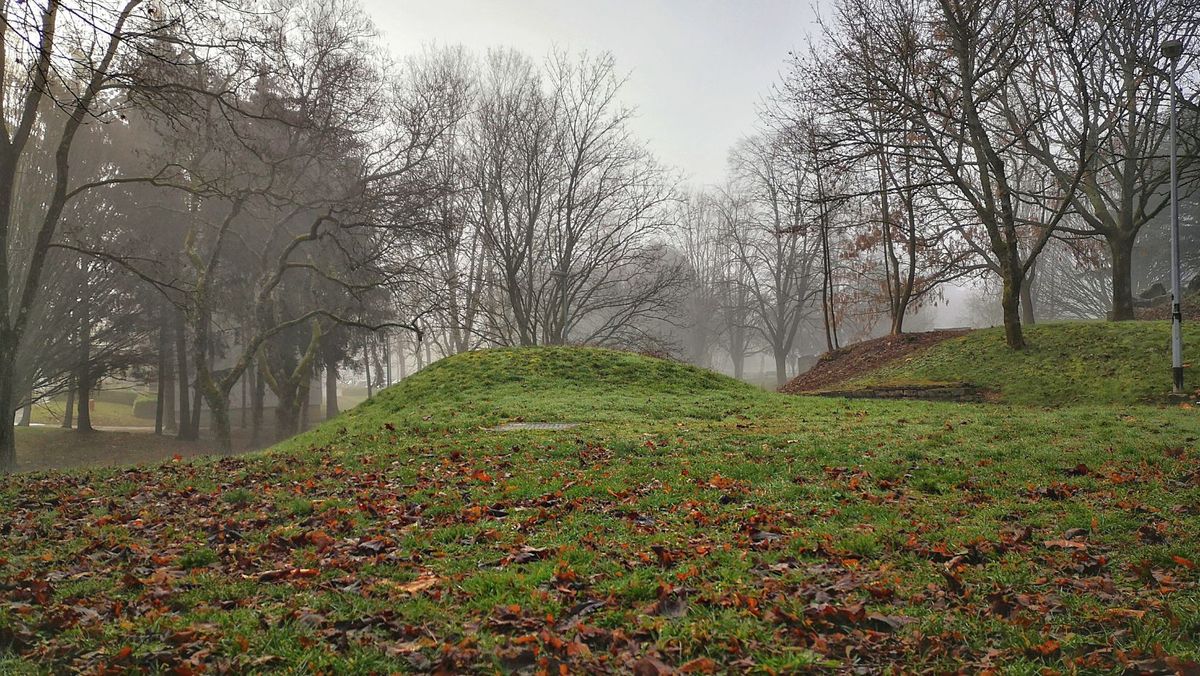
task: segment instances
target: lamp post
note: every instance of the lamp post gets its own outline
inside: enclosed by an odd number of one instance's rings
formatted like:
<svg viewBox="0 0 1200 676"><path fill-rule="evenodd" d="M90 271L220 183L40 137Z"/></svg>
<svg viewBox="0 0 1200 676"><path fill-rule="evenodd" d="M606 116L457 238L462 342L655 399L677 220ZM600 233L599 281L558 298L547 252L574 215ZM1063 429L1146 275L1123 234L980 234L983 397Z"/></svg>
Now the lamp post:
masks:
<svg viewBox="0 0 1200 676"><path fill-rule="evenodd" d="M1183 51L1182 41L1173 39L1162 42L1161 49L1162 54L1169 62L1170 104L1170 116L1169 129L1170 139L1171 257L1172 319L1172 356L1173 392L1180 395L1184 392L1182 348L1182 323L1181 300L1179 213L1178 198L1176 108L1177 103L1176 74L1178 63Z"/></svg>

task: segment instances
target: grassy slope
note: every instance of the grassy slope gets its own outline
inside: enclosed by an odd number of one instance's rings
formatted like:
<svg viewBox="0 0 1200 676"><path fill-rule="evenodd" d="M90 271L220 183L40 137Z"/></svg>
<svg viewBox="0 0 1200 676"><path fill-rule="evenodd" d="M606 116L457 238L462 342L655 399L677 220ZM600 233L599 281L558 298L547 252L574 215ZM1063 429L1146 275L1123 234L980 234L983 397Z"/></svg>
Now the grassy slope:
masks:
<svg viewBox="0 0 1200 676"><path fill-rule="evenodd" d="M989 665L1029 674L1043 667L1120 670L1119 659L1140 660L1155 652L1187 659L1200 658L1196 543L1200 538L1200 427L1192 410L1123 405L1036 410L1022 407L838 400L776 395L689 367L603 351L552 349L475 353L446 360L303 437L265 454L147 468L20 476L0 481L0 530L8 543L0 570L0 673L139 666L164 669L191 660L237 669L277 667L302 671L489 670L564 660L575 670L626 670L649 654L670 665L788 671L815 664L980 670ZM570 431L495 433L481 428L516 418L587 423ZM1068 546L1058 542L1073 527L1092 531Z"/></svg>
<svg viewBox="0 0 1200 676"><path fill-rule="evenodd" d="M91 416L93 426L112 426L153 427L154 423L153 419L138 418L132 414L132 405L105 401L96 401ZM49 402L35 406L32 411L32 422L48 425L57 425L61 423L65 405L65 398L58 398Z"/></svg>
<svg viewBox="0 0 1200 676"><path fill-rule="evenodd" d="M1005 346L1002 328L985 329L938 344L911 359L884 368L871 375L850 381L846 386L873 385L901 382L970 382L997 393L1008 403L1051 405L1082 403L1121 403L1162 400L1170 389L1169 322L1064 322L1025 327L1028 349L1016 353ZM1200 325L1184 325L1185 364L1200 361ZM1194 372L1188 379L1193 388L1198 385Z"/></svg>

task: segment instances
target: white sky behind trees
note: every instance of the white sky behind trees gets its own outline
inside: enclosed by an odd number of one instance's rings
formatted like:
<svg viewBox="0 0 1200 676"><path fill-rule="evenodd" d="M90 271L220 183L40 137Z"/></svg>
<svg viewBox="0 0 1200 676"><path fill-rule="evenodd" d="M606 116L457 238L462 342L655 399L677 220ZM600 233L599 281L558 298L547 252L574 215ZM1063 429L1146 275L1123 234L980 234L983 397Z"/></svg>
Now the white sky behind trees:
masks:
<svg viewBox="0 0 1200 676"><path fill-rule="evenodd" d="M613 53L619 69L630 74L622 98L637 110L634 128L663 163L678 168L689 183L700 185L723 182L728 152L738 139L756 129L758 106L784 70L789 50L802 49L815 28L816 9L808 2L792 0L364 0L364 6L374 19L392 53L399 58L431 46L461 45L481 55L489 47L513 47L539 60L553 49Z"/></svg>

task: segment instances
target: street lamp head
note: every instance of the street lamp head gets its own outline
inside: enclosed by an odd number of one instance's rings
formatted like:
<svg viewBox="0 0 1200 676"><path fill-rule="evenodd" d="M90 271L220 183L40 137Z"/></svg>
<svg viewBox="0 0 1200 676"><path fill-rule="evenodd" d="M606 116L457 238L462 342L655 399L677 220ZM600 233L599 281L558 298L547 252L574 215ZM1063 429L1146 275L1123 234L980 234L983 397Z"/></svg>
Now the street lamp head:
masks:
<svg viewBox="0 0 1200 676"><path fill-rule="evenodd" d="M1172 39L1163 42L1161 46L1161 52L1164 57L1173 61L1179 59L1183 52L1183 44L1181 40L1176 39Z"/></svg>

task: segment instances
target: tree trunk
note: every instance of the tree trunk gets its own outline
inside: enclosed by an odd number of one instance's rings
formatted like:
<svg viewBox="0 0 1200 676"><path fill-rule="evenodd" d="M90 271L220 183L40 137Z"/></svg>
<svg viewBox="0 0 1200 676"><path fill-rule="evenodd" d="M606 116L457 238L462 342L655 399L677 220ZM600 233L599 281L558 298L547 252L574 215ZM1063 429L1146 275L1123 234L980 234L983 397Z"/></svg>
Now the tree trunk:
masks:
<svg viewBox="0 0 1200 676"><path fill-rule="evenodd" d="M77 393L77 400L76 431L84 433L92 432L93 428L90 419L90 396L92 387L91 378L91 361L90 350L91 346L90 325L87 309L81 304L82 317L79 332L79 362L76 375Z"/></svg>
<svg viewBox="0 0 1200 676"><path fill-rule="evenodd" d="M177 364L178 400L179 417L177 427L177 440L194 440L197 436L197 431L191 428L191 411L187 340L187 334L185 320L182 312L178 312L176 320L175 339Z"/></svg>
<svg viewBox="0 0 1200 676"><path fill-rule="evenodd" d="M1020 302L1022 323L1028 325L1036 325L1035 312L1030 283L1026 283L1021 286Z"/></svg>
<svg viewBox="0 0 1200 676"><path fill-rule="evenodd" d="M392 370L392 365L391 342L387 333L384 333L382 346L385 370L386 375L385 380L386 386L390 387L393 383Z"/></svg>
<svg viewBox="0 0 1200 676"><path fill-rule="evenodd" d="M164 421L163 426L165 435L177 432L178 428L176 405L176 380L174 376L173 361L173 352L168 355L166 378L163 384L164 392Z"/></svg>
<svg viewBox="0 0 1200 676"><path fill-rule="evenodd" d="M198 432L200 425L200 416L203 405L207 403L210 415L209 424L210 437L216 444L219 454L228 455L233 452L229 409L231 391L236 382L223 378L219 379L215 377L210 362L210 318L206 311L193 326L193 338L195 361L195 399L192 411L192 427Z"/></svg>
<svg viewBox="0 0 1200 676"><path fill-rule="evenodd" d="M196 363L197 375L195 383L193 402L191 413L190 429L192 434L192 439L198 439L200 435L201 416L204 399L200 374L201 365L204 364L205 372L212 376L208 362L209 335L208 330L209 319L206 313L201 318L199 325L195 329L194 341L196 348ZM209 403L210 414L215 406L220 407L225 418L223 431L225 436L220 436L221 428L213 427L218 433L217 439L221 444L221 452L226 453L231 452L228 433L230 429L228 415L228 392L225 392L224 401L218 404ZM210 399L221 399L218 395Z"/></svg>
<svg viewBox="0 0 1200 676"><path fill-rule="evenodd" d="M239 380L241 390L240 401L240 429L244 430L247 426L248 420L248 381L249 375L244 373Z"/></svg>
<svg viewBox="0 0 1200 676"><path fill-rule="evenodd" d="M169 366L168 344L169 340L166 330L166 324L163 320L159 326L157 346L157 377L155 423L155 435L162 435L165 427L165 411L167 386L166 381L166 376Z"/></svg>
<svg viewBox="0 0 1200 676"><path fill-rule="evenodd" d="M21 416L16 426L25 427L30 427L32 420L32 394L31 392L29 398L21 409Z"/></svg>
<svg viewBox="0 0 1200 676"><path fill-rule="evenodd" d="M1022 323L1026 325L1035 325L1035 307L1032 292L1035 279L1036 270L1036 266L1031 266L1021 281L1021 292L1020 296L1021 318Z"/></svg>
<svg viewBox="0 0 1200 676"><path fill-rule="evenodd" d="M179 423L175 416L175 329L174 324L170 319L170 309L163 313L161 330L164 337L163 361L164 369L161 376L161 382L157 384L162 390L162 427L163 433L173 432L179 429Z"/></svg>
<svg viewBox="0 0 1200 676"><path fill-rule="evenodd" d="M73 376L67 388L66 399L61 427L64 429L69 429L73 428L74 418L75 385Z"/></svg>
<svg viewBox="0 0 1200 676"><path fill-rule="evenodd" d="M264 408L266 384L262 375L256 373L254 377L253 396L251 415L251 447L257 447L260 442L264 415ZM258 364L258 359L256 356L256 361L255 368L261 368Z"/></svg>
<svg viewBox="0 0 1200 676"><path fill-rule="evenodd" d="M226 456L232 453L231 428L228 408L225 402L219 401L214 398L209 398L210 416L210 427L213 439L217 440L219 451ZM200 402L198 399L194 410L198 413L200 409Z"/></svg>
<svg viewBox="0 0 1200 676"><path fill-rule="evenodd" d="M259 377L257 373L257 364L253 363L246 371L245 376L247 383L247 393L242 402L243 409L249 412L247 425L242 426L253 428L255 411L254 412ZM261 409L259 413L261 419Z"/></svg>
<svg viewBox="0 0 1200 676"><path fill-rule="evenodd" d="M1125 321L1135 319L1132 280L1133 241L1115 237L1108 239L1112 269L1112 307L1111 320L1116 321Z"/></svg>
<svg viewBox="0 0 1200 676"><path fill-rule="evenodd" d="M203 401L203 397L199 382L197 382L194 391L194 400L191 412L191 419L189 425L191 432L191 439L198 439L200 435L201 418ZM226 406L225 415L228 416L228 411ZM228 419L226 423L228 427Z"/></svg>
<svg viewBox="0 0 1200 676"><path fill-rule="evenodd" d="M1001 300L1006 342L1011 349L1024 349L1025 345L1021 323L1020 312L1020 281L1013 279L1007 275L1004 280Z"/></svg>
<svg viewBox="0 0 1200 676"><path fill-rule="evenodd" d="M371 374L371 354L366 340L364 339L363 347L366 385L369 399L373 396L373 386Z"/></svg>
<svg viewBox="0 0 1200 676"><path fill-rule="evenodd" d="M5 346L0 343L0 473L8 473L16 471L16 464L13 384L11 375L15 365L11 356ZM0 341L5 341L6 337L0 328Z"/></svg>
<svg viewBox="0 0 1200 676"><path fill-rule="evenodd" d="M337 387L338 372L336 360L327 360L326 365L325 392L326 400L326 409L325 416L327 420L339 415Z"/></svg>
<svg viewBox="0 0 1200 676"><path fill-rule="evenodd" d="M402 332L397 341L397 359L399 370L399 374L400 380L404 380L407 376L407 356L405 352L407 341Z"/></svg>
<svg viewBox="0 0 1200 676"><path fill-rule="evenodd" d="M305 385L302 389L302 396L300 399L299 422L297 432L307 430L309 425L309 412L311 401L311 389L309 385Z"/></svg>
<svg viewBox="0 0 1200 676"><path fill-rule="evenodd" d="M787 383L787 352L775 348L774 353L777 386L781 387Z"/></svg>
<svg viewBox="0 0 1200 676"><path fill-rule="evenodd" d="M278 401L275 411L275 441L282 441L296 434L299 421L298 408L301 403L299 393L294 390L278 397Z"/></svg>

